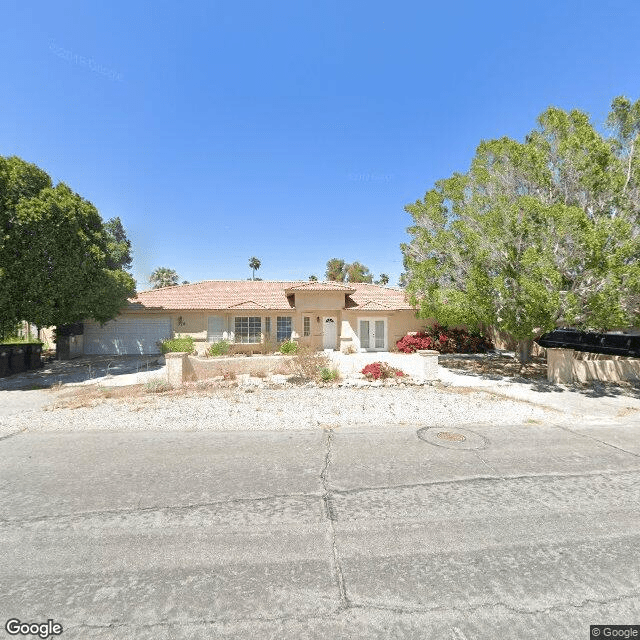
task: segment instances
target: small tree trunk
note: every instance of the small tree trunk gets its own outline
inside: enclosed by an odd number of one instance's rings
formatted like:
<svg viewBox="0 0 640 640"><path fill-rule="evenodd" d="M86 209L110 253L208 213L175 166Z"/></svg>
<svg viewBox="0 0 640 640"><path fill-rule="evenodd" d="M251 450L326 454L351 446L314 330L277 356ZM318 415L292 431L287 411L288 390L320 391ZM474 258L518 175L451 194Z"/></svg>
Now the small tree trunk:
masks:
<svg viewBox="0 0 640 640"><path fill-rule="evenodd" d="M530 362L531 356L531 352L533 341L532 339L523 339L518 341L517 357L521 365Z"/></svg>

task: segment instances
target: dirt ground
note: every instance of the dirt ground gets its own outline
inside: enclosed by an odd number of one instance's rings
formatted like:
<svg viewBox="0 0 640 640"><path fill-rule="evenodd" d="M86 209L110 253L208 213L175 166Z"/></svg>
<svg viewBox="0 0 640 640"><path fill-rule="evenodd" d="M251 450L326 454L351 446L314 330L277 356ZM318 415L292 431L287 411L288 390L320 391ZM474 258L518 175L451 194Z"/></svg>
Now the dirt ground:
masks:
<svg viewBox="0 0 640 640"><path fill-rule="evenodd" d="M477 374L491 376L502 376L521 380L542 380L546 381L547 371L546 358L541 356L533 356L528 364L522 365L512 357L499 354L486 354L481 356L473 355L466 357L462 355L450 356L442 354L439 358L439 365L454 370L461 370Z"/></svg>

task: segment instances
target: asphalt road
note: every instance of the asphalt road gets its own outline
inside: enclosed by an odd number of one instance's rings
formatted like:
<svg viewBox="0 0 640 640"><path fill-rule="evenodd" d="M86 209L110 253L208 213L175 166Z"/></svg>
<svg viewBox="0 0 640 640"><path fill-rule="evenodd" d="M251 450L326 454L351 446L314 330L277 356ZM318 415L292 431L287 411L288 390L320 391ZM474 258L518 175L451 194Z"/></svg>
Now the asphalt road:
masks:
<svg viewBox="0 0 640 640"><path fill-rule="evenodd" d="M470 425L463 441L436 436L447 429L383 425L378 429L339 428L332 431L18 434L0 440L0 615L30 622L51 619L63 625L62 640L248 638L253 640L322 638L547 639L589 639L589 623L640 624L640 433L635 426L576 427L570 429L537 425L506 427Z"/></svg>

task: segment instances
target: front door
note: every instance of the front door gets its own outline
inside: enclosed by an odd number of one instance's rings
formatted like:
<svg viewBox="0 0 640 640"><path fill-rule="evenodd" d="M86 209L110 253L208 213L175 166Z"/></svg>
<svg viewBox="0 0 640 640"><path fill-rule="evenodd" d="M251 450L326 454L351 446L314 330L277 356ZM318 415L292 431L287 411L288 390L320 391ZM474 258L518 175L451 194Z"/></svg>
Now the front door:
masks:
<svg viewBox="0 0 640 640"><path fill-rule="evenodd" d="M323 349L336 349L337 339L337 323L335 317L325 317L323 320Z"/></svg>
<svg viewBox="0 0 640 640"><path fill-rule="evenodd" d="M387 347L386 324L386 320L382 319L359 319L359 332L360 346L362 350L373 351L384 351Z"/></svg>

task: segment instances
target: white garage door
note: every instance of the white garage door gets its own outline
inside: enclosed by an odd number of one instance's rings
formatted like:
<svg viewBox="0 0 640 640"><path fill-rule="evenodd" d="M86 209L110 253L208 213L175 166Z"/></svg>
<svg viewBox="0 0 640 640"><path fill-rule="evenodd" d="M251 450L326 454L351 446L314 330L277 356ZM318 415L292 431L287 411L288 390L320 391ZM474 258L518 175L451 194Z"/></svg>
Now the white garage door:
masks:
<svg viewBox="0 0 640 640"><path fill-rule="evenodd" d="M125 355L159 354L160 350L157 342L171 337L171 324L169 318L148 318L124 319L120 318L109 322L102 326L98 323L84 322L84 354Z"/></svg>

